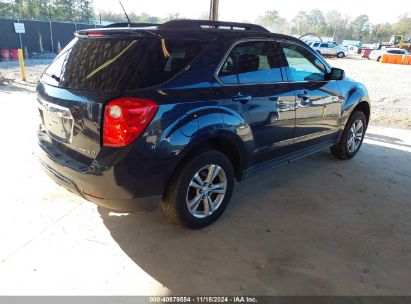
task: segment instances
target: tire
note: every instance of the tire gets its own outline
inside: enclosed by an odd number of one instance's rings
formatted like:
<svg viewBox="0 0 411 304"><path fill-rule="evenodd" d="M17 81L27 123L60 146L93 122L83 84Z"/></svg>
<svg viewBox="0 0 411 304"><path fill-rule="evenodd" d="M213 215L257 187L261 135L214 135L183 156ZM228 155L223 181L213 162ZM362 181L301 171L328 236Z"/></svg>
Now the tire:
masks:
<svg viewBox="0 0 411 304"><path fill-rule="evenodd" d="M232 163L225 154L215 150L202 150L195 153L184 162L183 166L177 169L176 173L172 177L162 201L162 207L163 211L168 218L170 222L192 229L198 229L209 225L215 221L222 215L230 200L234 185L234 171ZM213 179L211 172L217 172ZM189 207L190 203L192 207L191 212Z"/></svg>
<svg viewBox="0 0 411 304"><path fill-rule="evenodd" d="M338 54L337 52L337 58L344 58L345 57L343 52L339 52Z"/></svg>
<svg viewBox="0 0 411 304"><path fill-rule="evenodd" d="M362 144L367 127L366 117L362 111L354 111L348 121L339 142L330 149L333 155L339 159L344 160L350 159L356 155L360 149ZM354 133L352 128L356 129L359 125L360 121L362 128L360 133L360 129ZM361 136L358 135L361 133Z"/></svg>
<svg viewBox="0 0 411 304"><path fill-rule="evenodd" d="M381 56L377 58L377 62L380 62L381 60Z"/></svg>

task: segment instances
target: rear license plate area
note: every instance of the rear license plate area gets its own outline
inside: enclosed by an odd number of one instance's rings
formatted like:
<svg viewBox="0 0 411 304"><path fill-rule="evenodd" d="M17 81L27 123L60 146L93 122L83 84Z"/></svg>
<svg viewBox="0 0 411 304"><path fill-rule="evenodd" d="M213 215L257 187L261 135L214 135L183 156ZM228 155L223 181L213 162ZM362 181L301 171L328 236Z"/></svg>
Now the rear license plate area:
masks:
<svg viewBox="0 0 411 304"><path fill-rule="evenodd" d="M43 123L44 129L49 135L51 137L63 143L71 143L72 139L73 130L74 124L74 120L72 115L69 109L61 106L39 100L39 108Z"/></svg>

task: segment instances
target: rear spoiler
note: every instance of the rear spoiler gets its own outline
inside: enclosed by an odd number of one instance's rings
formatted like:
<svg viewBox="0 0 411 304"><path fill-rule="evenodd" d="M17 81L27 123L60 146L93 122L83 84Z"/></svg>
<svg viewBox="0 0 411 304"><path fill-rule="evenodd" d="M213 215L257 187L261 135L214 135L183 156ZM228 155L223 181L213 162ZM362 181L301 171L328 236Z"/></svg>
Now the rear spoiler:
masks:
<svg viewBox="0 0 411 304"><path fill-rule="evenodd" d="M159 26L159 24L151 23L112 23L114 24L110 24L103 27L106 28L117 28L122 27L120 28L129 27L148 27Z"/></svg>
<svg viewBox="0 0 411 304"><path fill-rule="evenodd" d="M131 37L155 37L157 36L154 32L147 30L153 27L151 25L146 27L110 27L91 29L80 30L75 32L74 35L77 37L100 38L108 37L112 38Z"/></svg>

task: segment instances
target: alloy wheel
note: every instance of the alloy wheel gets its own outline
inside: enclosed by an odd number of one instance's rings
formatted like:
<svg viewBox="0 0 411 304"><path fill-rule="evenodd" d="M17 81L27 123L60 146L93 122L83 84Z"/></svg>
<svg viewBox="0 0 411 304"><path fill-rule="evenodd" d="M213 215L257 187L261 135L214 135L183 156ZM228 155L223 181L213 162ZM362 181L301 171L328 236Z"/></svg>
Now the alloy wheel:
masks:
<svg viewBox="0 0 411 304"><path fill-rule="evenodd" d="M190 182L187 192L186 198L187 208L194 217L199 218L204 218L214 213L220 206L224 198L227 188L227 179L226 174L220 166L214 164L210 164L201 168L199 171L197 171Z"/></svg>
<svg viewBox="0 0 411 304"><path fill-rule="evenodd" d="M348 137L347 144L347 148L350 153L355 153L356 151L359 147L362 141L364 134L364 126L362 120L356 120L352 125L349 132Z"/></svg>

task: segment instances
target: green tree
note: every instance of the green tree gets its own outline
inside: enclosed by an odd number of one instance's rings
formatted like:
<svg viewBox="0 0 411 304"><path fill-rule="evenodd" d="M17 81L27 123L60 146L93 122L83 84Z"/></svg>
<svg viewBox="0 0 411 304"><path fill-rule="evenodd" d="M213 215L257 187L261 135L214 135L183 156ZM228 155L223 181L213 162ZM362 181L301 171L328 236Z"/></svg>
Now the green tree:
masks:
<svg viewBox="0 0 411 304"><path fill-rule="evenodd" d="M304 11L300 11L295 17L292 21L293 27L292 33L302 35L309 33L314 33L319 36L323 35L327 33L327 25L325 21L325 17L321 11L316 8L308 13Z"/></svg>
<svg viewBox="0 0 411 304"><path fill-rule="evenodd" d="M378 24L372 25L369 39L367 40L370 42L380 42L380 43L384 42L388 42L393 32L392 25L388 23L384 23L386 24Z"/></svg>
<svg viewBox="0 0 411 304"><path fill-rule="evenodd" d="M304 11L299 11L296 16L292 19L292 33L294 34L303 35L310 32L311 31L309 23L309 15Z"/></svg>
<svg viewBox="0 0 411 304"><path fill-rule="evenodd" d="M399 21L393 24L392 27L393 34L399 35L403 35L405 39L410 39L411 37L411 17L410 17L406 14L401 17Z"/></svg>
<svg viewBox="0 0 411 304"><path fill-rule="evenodd" d="M281 17L278 11L274 10L270 10L272 11L266 11L264 15L259 17L257 21L257 23L265 27L271 31L271 32L288 33L289 31L289 25L286 19Z"/></svg>
<svg viewBox="0 0 411 304"><path fill-rule="evenodd" d="M115 22L126 22L127 20L125 18L124 14L114 13L110 11L102 11L100 12L102 21ZM128 15L130 16L131 21L135 21L136 15L132 13Z"/></svg>
<svg viewBox="0 0 411 304"><path fill-rule="evenodd" d="M94 12L92 4L92 1L88 0L76 0L76 10L77 20L81 21L82 22L88 22L92 21L93 18L94 20Z"/></svg>
<svg viewBox="0 0 411 304"><path fill-rule="evenodd" d="M13 11L13 8L11 3L5 2L0 1L0 16L11 16Z"/></svg>
<svg viewBox="0 0 411 304"><path fill-rule="evenodd" d="M323 15L322 11L318 9L313 9L309 14L309 24L311 29L314 33L318 33L320 35L325 35L327 31L327 26L324 15Z"/></svg>
<svg viewBox="0 0 411 304"><path fill-rule="evenodd" d="M136 18L135 22L148 23L152 23L156 24L159 23L160 20L161 19L155 16L151 16L148 14L143 12L139 15L136 16Z"/></svg>
<svg viewBox="0 0 411 304"><path fill-rule="evenodd" d="M22 17L23 15L23 0L14 0L12 3L12 15L16 17Z"/></svg>
<svg viewBox="0 0 411 304"><path fill-rule="evenodd" d="M371 25L369 21L369 17L364 14L359 16L352 22L350 26L352 30L352 38L358 40L362 41L366 39L369 35L371 31Z"/></svg>

